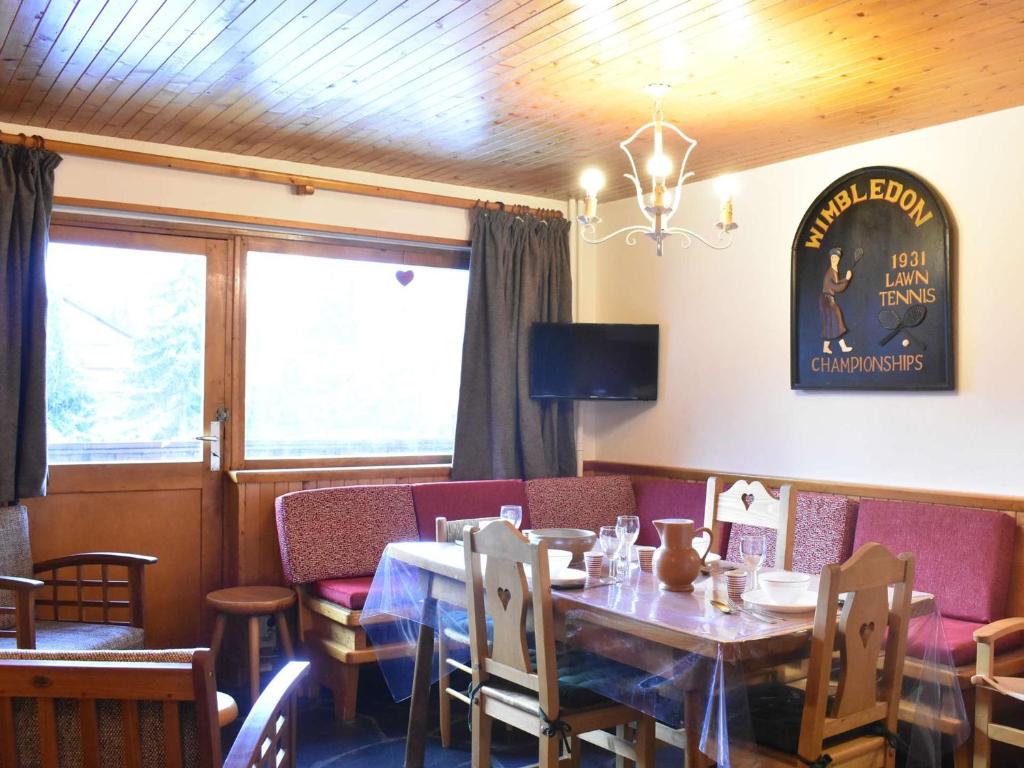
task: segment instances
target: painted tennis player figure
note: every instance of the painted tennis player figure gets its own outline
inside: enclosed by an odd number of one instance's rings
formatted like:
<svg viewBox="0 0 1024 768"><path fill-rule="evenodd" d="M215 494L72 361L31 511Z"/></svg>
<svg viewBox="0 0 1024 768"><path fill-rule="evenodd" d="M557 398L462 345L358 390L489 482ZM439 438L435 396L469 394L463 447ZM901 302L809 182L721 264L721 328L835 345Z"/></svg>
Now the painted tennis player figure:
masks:
<svg viewBox="0 0 1024 768"><path fill-rule="evenodd" d="M819 307L821 315L821 334L823 342L822 350L824 354L832 354L831 341L838 340L841 351L846 352L854 351L843 338L848 331L841 308L836 300L836 295L846 290L853 276L852 270L847 270L844 279L839 278L839 265L842 254L842 248L834 248L829 251L830 266L824 275L821 294L819 296Z"/></svg>

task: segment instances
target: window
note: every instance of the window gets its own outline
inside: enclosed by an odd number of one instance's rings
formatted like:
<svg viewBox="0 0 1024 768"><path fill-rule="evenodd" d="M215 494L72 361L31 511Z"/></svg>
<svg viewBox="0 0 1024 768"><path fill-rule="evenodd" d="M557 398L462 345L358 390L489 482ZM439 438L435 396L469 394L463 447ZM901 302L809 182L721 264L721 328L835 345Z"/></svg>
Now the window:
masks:
<svg viewBox="0 0 1024 768"><path fill-rule="evenodd" d="M246 253L245 458L355 457L450 454L453 448L469 272L448 266L424 266L327 256L310 243L298 246L298 252L284 253L262 244ZM372 250L352 248L347 252Z"/></svg>
<svg viewBox="0 0 1024 768"><path fill-rule="evenodd" d="M49 458L50 464L137 461L201 461L203 445L194 439L203 429L202 411L206 288L206 258L202 254L65 242L53 239L48 249L46 269L48 288L47 399Z"/></svg>

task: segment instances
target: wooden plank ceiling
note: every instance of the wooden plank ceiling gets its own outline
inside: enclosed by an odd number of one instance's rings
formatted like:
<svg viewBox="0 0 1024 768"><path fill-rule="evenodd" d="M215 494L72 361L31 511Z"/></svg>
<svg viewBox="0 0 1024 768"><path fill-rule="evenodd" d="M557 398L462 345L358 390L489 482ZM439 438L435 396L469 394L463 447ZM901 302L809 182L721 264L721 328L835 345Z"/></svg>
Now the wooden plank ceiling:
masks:
<svg viewBox="0 0 1024 768"><path fill-rule="evenodd" d="M558 197L576 192L580 168L598 163L610 177L608 197L628 194L619 142L649 118L648 82L671 82L665 115L700 141L690 162L700 178L1024 103L1024 3L968 0L689 0L68 0L1 0L0 10L0 121L224 151Z"/></svg>

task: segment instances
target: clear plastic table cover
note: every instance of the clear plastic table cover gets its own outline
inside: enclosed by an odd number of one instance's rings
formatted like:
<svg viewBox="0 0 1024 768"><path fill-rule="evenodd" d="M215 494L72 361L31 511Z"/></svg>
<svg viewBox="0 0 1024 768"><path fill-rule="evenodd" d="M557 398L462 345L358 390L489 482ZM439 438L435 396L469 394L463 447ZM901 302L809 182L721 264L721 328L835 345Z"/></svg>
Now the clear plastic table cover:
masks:
<svg viewBox="0 0 1024 768"><path fill-rule="evenodd" d="M582 671L574 664L572 683L644 712L675 728L685 723L699 730L700 749L720 766L757 766L757 738L763 740L767 714L777 718L778 711L764 712L765 692L784 685L797 691L806 672L813 615L777 616L778 623L767 623L748 613L724 614L709 603L708 580L697 583L694 593L662 592L651 574L634 570L628 579L609 585L552 592L560 647L585 653L591 667ZM446 633L451 657L468 664L462 546L457 545L422 542L389 545L380 562L360 618L374 647L390 646L379 662L394 700L399 701L411 696L416 644L422 624ZM966 740L969 729L962 696L936 604L929 596L915 594L914 616L910 622L907 659L900 709L898 749L910 766L939 766L942 755ZM436 652L430 681L439 680Z"/></svg>

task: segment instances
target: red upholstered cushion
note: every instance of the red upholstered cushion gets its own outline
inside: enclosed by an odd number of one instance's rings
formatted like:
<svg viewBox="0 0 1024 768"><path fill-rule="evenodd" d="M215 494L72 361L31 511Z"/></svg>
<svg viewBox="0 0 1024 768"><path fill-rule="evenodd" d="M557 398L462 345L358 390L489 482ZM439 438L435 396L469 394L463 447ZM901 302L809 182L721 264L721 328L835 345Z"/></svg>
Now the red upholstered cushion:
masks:
<svg viewBox="0 0 1024 768"><path fill-rule="evenodd" d="M323 579L346 578L373 574L386 545L391 542L418 539L411 486L396 484L375 486L353 486L302 491L286 494L276 499L276 520L284 575L291 583L306 583Z"/></svg>
<svg viewBox="0 0 1024 768"><path fill-rule="evenodd" d="M855 549L870 541L879 542L895 553L912 552L917 555L914 588L934 594L944 617L986 623L1005 616L1015 525L1011 517L1001 512L971 508L865 498L860 501L854 544Z"/></svg>
<svg viewBox="0 0 1024 768"><path fill-rule="evenodd" d="M666 518L683 518L693 520L696 528L703 526L706 491L706 484L702 482L693 482L682 480L641 477L634 477L632 481L637 513L641 521L641 531L636 544L658 546L661 541L653 524L654 520Z"/></svg>
<svg viewBox="0 0 1024 768"><path fill-rule="evenodd" d="M524 481L519 480L490 480L486 481L470 481L415 484L412 489L420 538L433 541L435 537L435 521L438 516L452 520L491 517L497 517L503 504L522 505L524 512L523 528L529 528L529 515Z"/></svg>
<svg viewBox="0 0 1024 768"><path fill-rule="evenodd" d="M525 485L531 516L531 528L570 527L596 531L603 525L614 525L618 515L636 515L635 497L629 477L621 475L553 478L528 480Z"/></svg>
<svg viewBox="0 0 1024 768"><path fill-rule="evenodd" d="M327 579L316 582L312 585L312 592L321 597L351 609L357 610L363 608L373 579L372 575L345 579Z"/></svg>
<svg viewBox="0 0 1024 768"><path fill-rule="evenodd" d="M963 666L975 663L977 646L972 634L984 624L943 617L941 621L944 635L952 656L954 666ZM925 631L919 634L914 633L913 629L908 637L907 654L912 657L921 658L936 641L934 630L926 624L921 628ZM996 654L1016 649L1024 645L1024 633L1016 633L996 641Z"/></svg>

